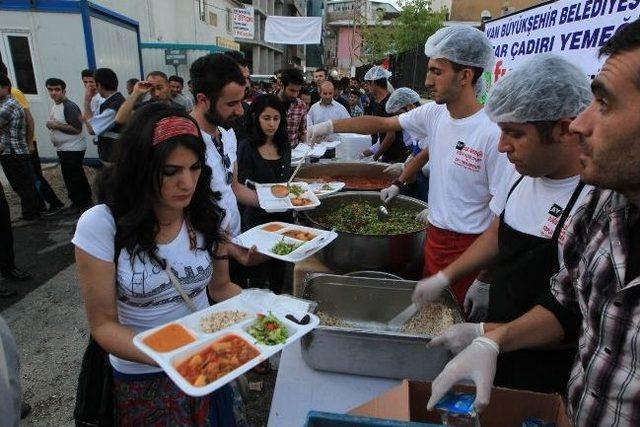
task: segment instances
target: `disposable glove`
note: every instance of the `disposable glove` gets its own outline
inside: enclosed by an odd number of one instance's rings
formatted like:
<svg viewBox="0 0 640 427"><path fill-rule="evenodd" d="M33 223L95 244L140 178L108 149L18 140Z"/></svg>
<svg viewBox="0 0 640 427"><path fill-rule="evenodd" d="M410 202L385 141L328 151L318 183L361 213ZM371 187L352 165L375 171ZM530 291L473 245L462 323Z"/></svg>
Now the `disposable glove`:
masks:
<svg viewBox="0 0 640 427"><path fill-rule="evenodd" d="M427 303L432 302L438 299L442 292L450 283L450 279L446 277L442 271L441 271L436 274L427 278L420 280L417 284L412 296L412 300L417 306L421 306Z"/></svg>
<svg viewBox="0 0 640 427"><path fill-rule="evenodd" d="M488 310L490 291L490 284L481 281L476 279L466 293L464 301L464 309L467 314L469 321L478 322L486 321Z"/></svg>
<svg viewBox="0 0 640 427"><path fill-rule="evenodd" d="M322 138L333 133L333 124L331 120L323 122L314 125L308 126L306 135L308 144L313 144L321 142Z"/></svg>
<svg viewBox="0 0 640 427"><path fill-rule="evenodd" d="M462 323L453 325L448 328L440 335L428 342L426 346L429 348L440 347L444 347L453 354L457 354L471 344L474 339L483 335L484 335L484 323Z"/></svg>
<svg viewBox="0 0 640 427"><path fill-rule="evenodd" d="M386 167L384 170L385 173L390 173L397 174L397 175L401 174L404 169L404 163L393 163Z"/></svg>
<svg viewBox="0 0 640 427"><path fill-rule="evenodd" d="M428 216L429 210L428 208L419 212L416 216L416 220L424 223L428 223Z"/></svg>
<svg viewBox="0 0 640 427"><path fill-rule="evenodd" d="M466 380L472 380L476 387L476 397L474 403L476 411L481 412L489 403L492 385L495 375L498 355L500 351L497 343L485 336L477 338L466 348L449 362L438 376L432 383L432 393L426 408L430 411L450 389L454 384Z"/></svg>
<svg viewBox="0 0 640 427"><path fill-rule="evenodd" d="M400 193L400 187L394 184L382 190L381 191L381 198L382 202L387 203L391 201Z"/></svg>

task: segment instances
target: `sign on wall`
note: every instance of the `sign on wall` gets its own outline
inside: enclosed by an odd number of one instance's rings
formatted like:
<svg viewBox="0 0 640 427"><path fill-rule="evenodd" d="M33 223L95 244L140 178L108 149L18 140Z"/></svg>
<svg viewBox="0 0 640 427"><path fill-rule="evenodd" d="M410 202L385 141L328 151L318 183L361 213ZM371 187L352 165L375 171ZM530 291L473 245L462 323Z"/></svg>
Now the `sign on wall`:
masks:
<svg viewBox="0 0 640 427"><path fill-rule="evenodd" d="M496 58L496 64L492 73L494 82L523 60L538 53L549 52L557 53L580 67L590 76L596 75L602 66L603 59L598 58L598 49L615 34L616 30L640 17L640 0L559 0L556 2L547 4L486 23L485 32L492 44Z"/></svg>
<svg viewBox="0 0 640 427"><path fill-rule="evenodd" d="M171 65L176 66L180 64L187 64L187 55L186 51L178 49L165 49L165 65Z"/></svg>
<svg viewBox="0 0 640 427"><path fill-rule="evenodd" d="M234 37L239 38L254 39L255 28L254 7L246 7L244 8L233 8L233 33Z"/></svg>

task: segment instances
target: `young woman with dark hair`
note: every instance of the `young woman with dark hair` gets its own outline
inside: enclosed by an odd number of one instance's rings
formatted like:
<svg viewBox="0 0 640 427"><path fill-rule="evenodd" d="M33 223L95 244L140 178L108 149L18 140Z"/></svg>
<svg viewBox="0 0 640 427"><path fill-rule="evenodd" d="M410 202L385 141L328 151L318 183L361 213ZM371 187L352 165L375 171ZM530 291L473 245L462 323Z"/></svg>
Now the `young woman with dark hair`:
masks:
<svg viewBox="0 0 640 427"><path fill-rule="evenodd" d="M279 183L286 182L291 174L291 148L287 135L286 109L283 104L276 95L269 94L258 97L251 106L246 118L249 138L240 142L238 152L238 179L241 184L249 180L259 183ZM260 287L267 286L275 292L280 292L284 275L283 263L271 260L260 265L247 270L251 287ZM242 221L242 230L245 231L255 226L271 221L279 221L292 222L292 216L290 212L280 213L268 213L259 207L247 206L243 208Z"/></svg>
<svg viewBox="0 0 640 427"><path fill-rule="evenodd" d="M220 224L225 212L216 205L217 196L210 188L211 170L205 163L205 147L197 123L183 111L158 103L140 108L122 135L118 160L101 179L103 202L86 211L79 220L74 238L76 263L91 333L96 342L108 353L113 369L117 425L146 425L150 423L166 425L235 425L243 420L234 413L234 391L227 386L204 398L192 398L181 392L153 361L133 345L132 338L140 332L191 314L187 304L172 285L165 268L172 271L197 309L208 307L207 289L214 300L221 301L239 293L241 289L229 280L226 244Z"/></svg>

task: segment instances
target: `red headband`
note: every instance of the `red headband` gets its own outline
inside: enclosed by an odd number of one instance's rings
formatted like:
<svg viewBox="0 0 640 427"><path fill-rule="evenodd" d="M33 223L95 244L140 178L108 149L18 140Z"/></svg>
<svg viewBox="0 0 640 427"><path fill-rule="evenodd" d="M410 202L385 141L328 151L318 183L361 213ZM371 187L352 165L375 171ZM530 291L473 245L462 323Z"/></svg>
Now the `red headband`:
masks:
<svg viewBox="0 0 640 427"><path fill-rule="evenodd" d="M170 138L182 135L192 135L196 137L200 137L196 125L189 119L182 117L173 116L171 117L167 117L160 120L155 124L152 146L155 146L165 141Z"/></svg>

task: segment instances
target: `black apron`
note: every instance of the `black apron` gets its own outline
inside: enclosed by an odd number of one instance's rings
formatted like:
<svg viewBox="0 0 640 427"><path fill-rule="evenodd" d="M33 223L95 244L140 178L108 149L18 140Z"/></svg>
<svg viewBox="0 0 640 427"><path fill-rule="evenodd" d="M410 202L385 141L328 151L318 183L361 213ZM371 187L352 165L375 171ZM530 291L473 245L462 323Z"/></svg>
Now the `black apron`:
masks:
<svg viewBox="0 0 640 427"><path fill-rule="evenodd" d="M505 223L504 215L509 197L524 177L520 177L512 187L508 194L505 209L501 214L498 239L499 252L497 265L491 271L491 283L487 322L505 323L516 319L534 307L539 297L550 292L550 278L559 271L558 250L558 240L564 224L583 188L585 183L579 182L559 219L551 239L535 236L517 231ZM576 354L576 346L574 342L569 348L546 350L525 350L500 354L494 384L498 386L544 392L565 393L570 371Z"/></svg>

